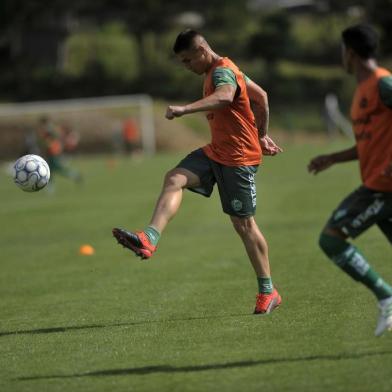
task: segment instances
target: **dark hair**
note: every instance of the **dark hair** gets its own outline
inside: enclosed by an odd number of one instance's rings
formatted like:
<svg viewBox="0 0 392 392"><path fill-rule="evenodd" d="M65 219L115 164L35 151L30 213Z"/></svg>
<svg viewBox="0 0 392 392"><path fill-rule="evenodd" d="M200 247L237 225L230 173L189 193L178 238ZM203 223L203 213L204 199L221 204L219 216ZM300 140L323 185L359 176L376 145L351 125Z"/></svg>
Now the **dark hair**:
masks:
<svg viewBox="0 0 392 392"><path fill-rule="evenodd" d="M378 35L376 31L369 25L365 24L360 24L353 26L346 29L342 32L342 38L344 43L346 47L350 48L359 56L364 59L374 58L376 54L378 46Z"/></svg>
<svg viewBox="0 0 392 392"><path fill-rule="evenodd" d="M199 36L200 37L202 36L196 31L191 29L187 29L183 31L177 36L177 37L173 47L173 51L177 54L181 52L181 51L188 50L192 49L194 42L195 38Z"/></svg>

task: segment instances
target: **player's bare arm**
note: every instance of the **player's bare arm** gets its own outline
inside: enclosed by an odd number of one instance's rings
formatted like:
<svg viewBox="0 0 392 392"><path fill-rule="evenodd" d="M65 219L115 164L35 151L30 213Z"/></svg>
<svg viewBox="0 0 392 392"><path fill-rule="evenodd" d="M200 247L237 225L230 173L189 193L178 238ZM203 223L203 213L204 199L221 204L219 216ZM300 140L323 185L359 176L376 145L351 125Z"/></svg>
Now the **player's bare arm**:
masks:
<svg viewBox="0 0 392 392"><path fill-rule="evenodd" d="M259 132L260 137L266 136L268 132L269 120L269 111L268 96L266 92L258 85L249 78L246 82L247 89L251 104L253 113L254 113L257 127Z"/></svg>
<svg viewBox="0 0 392 392"><path fill-rule="evenodd" d="M228 105L233 102L235 93L235 89L232 85L226 84L221 86L217 87L213 94L192 103L182 106L174 106L172 105L168 106L166 113L166 118L170 120L176 117L180 117L185 114L193 113L203 111L207 111L223 107Z"/></svg>
<svg viewBox="0 0 392 392"><path fill-rule="evenodd" d="M257 128L259 132L260 142L261 147L264 155L275 155L283 151L267 134L269 125L269 112L268 95L261 87L248 78L246 82L248 94L251 104L252 110L254 114Z"/></svg>
<svg viewBox="0 0 392 392"><path fill-rule="evenodd" d="M325 170L334 164L339 163L346 162L358 159L358 155L356 146L351 147L353 148L330 154L322 155L316 157L312 159L308 165L308 170L310 173L317 174L322 171Z"/></svg>

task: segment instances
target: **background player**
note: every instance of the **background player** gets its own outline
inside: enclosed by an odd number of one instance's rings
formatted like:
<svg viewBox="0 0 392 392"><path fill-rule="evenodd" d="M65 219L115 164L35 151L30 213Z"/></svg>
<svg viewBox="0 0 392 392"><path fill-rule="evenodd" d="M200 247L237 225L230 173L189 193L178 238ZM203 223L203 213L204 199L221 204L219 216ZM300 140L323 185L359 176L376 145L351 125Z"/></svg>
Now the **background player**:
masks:
<svg viewBox="0 0 392 392"><path fill-rule="evenodd" d="M51 122L49 117L43 115L39 120L37 130L37 139L41 153L47 161L51 171L51 174L57 173L63 176L71 179L77 182L81 182L82 178L81 173L65 164L63 155L64 149L63 136L61 132L61 129Z"/></svg>
<svg viewBox="0 0 392 392"><path fill-rule="evenodd" d="M334 164L358 159L363 184L346 198L341 203L331 216L320 236L319 244L324 253L349 275L369 288L377 297L380 309L380 315L375 332L377 337L388 329L392 329L392 287L382 279L356 247L345 240L350 237L355 238L376 223L392 244L392 77L389 71L378 66L375 57L378 40L376 32L369 25L356 25L342 32L342 54L344 67L347 72L354 75L357 81L357 86L351 106L351 116L356 142L354 147L332 154L319 156L310 161L308 168L314 175Z"/></svg>

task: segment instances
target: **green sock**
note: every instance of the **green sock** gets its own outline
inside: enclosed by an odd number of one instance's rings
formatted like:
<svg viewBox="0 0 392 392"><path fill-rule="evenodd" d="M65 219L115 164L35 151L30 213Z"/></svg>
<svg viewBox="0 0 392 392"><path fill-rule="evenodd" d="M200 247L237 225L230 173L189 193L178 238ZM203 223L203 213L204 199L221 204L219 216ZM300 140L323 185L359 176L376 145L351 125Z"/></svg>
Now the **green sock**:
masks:
<svg viewBox="0 0 392 392"><path fill-rule="evenodd" d="M273 291L273 287L272 280L269 276L268 278L264 277L258 277L257 279L258 283L258 287L259 293L267 294L271 294Z"/></svg>
<svg viewBox="0 0 392 392"><path fill-rule="evenodd" d="M320 246L327 256L331 259L343 270L354 279L362 283L372 291L379 300L392 296L392 287L382 279L376 271L374 271L365 258L359 251L359 250L341 238L340 238L323 234L320 237Z"/></svg>
<svg viewBox="0 0 392 392"><path fill-rule="evenodd" d="M152 245L156 246L160 238L160 234L154 227L150 226L148 226L144 231L145 235L146 234L150 241Z"/></svg>

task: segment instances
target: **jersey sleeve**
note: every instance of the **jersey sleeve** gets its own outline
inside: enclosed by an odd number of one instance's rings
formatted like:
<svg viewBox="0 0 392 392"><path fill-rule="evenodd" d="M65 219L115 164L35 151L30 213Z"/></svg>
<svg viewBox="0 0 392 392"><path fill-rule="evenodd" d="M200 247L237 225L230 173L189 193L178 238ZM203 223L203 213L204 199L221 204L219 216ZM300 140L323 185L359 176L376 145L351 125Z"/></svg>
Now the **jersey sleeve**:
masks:
<svg viewBox="0 0 392 392"><path fill-rule="evenodd" d="M243 73L243 76L246 84L248 84L251 80L247 75Z"/></svg>
<svg viewBox="0 0 392 392"><path fill-rule="evenodd" d="M379 91L380 97L383 103L388 107L392 109L392 76L388 76L381 78L379 81Z"/></svg>
<svg viewBox="0 0 392 392"><path fill-rule="evenodd" d="M217 67L214 71L212 77L215 88L228 84L232 85L235 88L237 88L237 81L234 73L231 69L224 67Z"/></svg>

